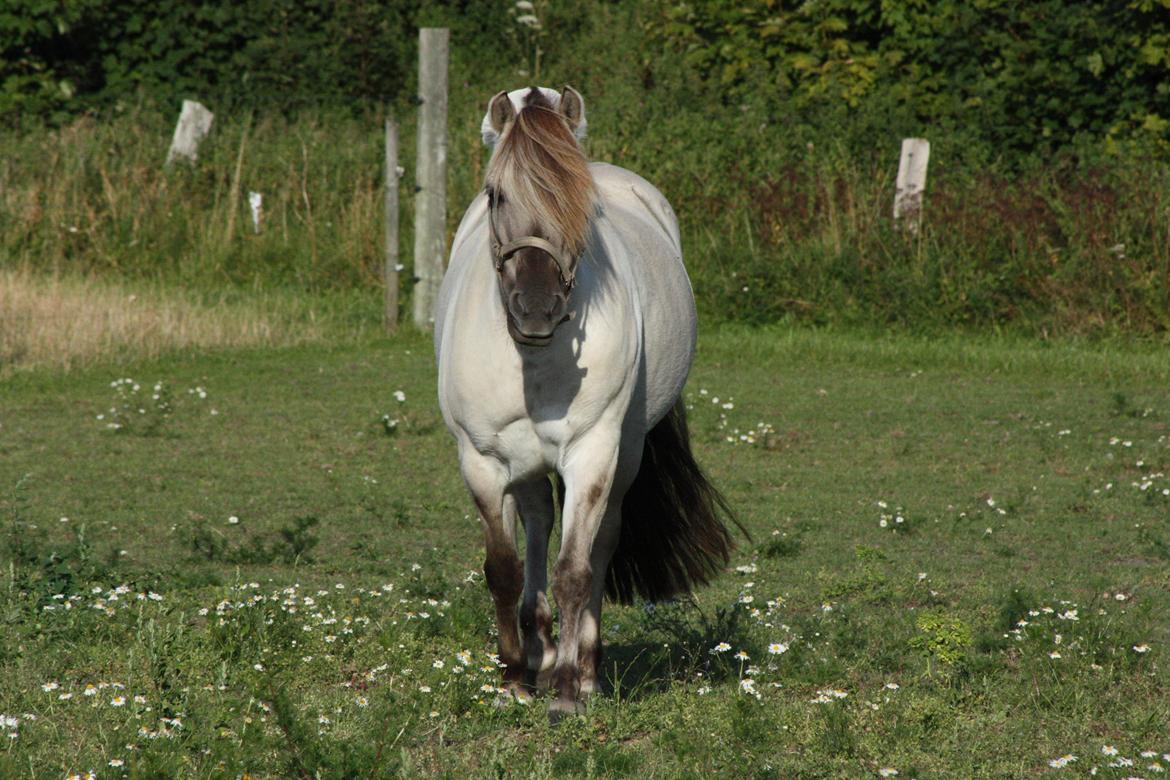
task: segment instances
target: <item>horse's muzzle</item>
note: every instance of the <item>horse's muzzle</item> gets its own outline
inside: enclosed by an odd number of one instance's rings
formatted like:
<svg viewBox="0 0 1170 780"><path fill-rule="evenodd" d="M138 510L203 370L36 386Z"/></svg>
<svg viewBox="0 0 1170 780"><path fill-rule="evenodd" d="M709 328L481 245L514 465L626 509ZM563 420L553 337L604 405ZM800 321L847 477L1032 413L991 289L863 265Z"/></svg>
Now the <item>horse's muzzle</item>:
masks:
<svg viewBox="0 0 1170 780"><path fill-rule="evenodd" d="M535 346L546 346L552 339L557 327L572 317L567 311L568 307L567 297L559 291L553 294L525 294L519 291L513 291L507 301L507 314L509 332L513 339L519 343Z"/></svg>

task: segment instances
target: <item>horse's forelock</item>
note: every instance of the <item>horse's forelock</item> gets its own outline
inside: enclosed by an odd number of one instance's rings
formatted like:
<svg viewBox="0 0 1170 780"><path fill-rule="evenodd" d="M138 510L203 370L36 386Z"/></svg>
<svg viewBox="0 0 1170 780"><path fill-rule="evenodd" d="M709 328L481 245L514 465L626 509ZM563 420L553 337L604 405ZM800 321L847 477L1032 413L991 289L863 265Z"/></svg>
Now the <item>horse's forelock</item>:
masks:
<svg viewBox="0 0 1170 780"><path fill-rule="evenodd" d="M584 248L588 222L593 213L595 192L585 155L563 117L554 110L544 95L534 88L527 96L527 101L499 143L488 169L485 183L506 195L512 203L525 211L544 229L556 233L568 251L578 255Z"/></svg>

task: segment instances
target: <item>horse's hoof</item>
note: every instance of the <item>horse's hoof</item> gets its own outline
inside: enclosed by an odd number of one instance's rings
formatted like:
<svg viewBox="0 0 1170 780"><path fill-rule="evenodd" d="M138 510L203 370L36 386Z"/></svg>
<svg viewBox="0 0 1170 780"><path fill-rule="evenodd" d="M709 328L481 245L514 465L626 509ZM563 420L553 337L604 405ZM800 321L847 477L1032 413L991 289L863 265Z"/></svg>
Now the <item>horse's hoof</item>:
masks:
<svg viewBox="0 0 1170 780"><path fill-rule="evenodd" d="M550 724L555 725L567 716L576 716L583 715L586 710L586 706L584 702L577 700L564 700L558 698L551 703L549 709L549 718Z"/></svg>
<svg viewBox="0 0 1170 780"><path fill-rule="evenodd" d="M534 689L539 693L546 693L552 688L553 668L550 667L542 671L535 673L534 678Z"/></svg>
<svg viewBox="0 0 1170 780"><path fill-rule="evenodd" d="M513 685L502 689L496 696L493 701L493 706L497 709L505 709L510 707L515 704L528 705L532 700L532 696L522 685Z"/></svg>

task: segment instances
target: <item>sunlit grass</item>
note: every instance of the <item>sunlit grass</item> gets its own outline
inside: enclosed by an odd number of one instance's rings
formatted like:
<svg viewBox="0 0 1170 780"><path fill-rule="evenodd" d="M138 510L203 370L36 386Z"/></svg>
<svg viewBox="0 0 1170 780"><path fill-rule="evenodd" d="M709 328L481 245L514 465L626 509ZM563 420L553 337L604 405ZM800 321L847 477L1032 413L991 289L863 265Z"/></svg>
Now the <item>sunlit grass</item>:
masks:
<svg viewBox="0 0 1170 780"><path fill-rule="evenodd" d="M808 331L729 329L705 333L686 396L697 454L748 529L725 573L688 603L606 609L604 671L609 693L593 700L588 715L549 727L543 702L498 708L491 601L482 582L482 539L435 403L433 358L426 338L412 334L292 347L170 353L152 361L106 361L69 373L35 369L12 376L0 401L0 776L98 776L545 777L1016 777L1051 772L1151 777L1170 765L1166 735L1170 533L1170 404L1165 365L1143 347L867 337ZM110 427L110 405L126 404L128 378L146 394L159 385L175 389L165 415L147 404L144 425Z"/></svg>
<svg viewBox="0 0 1170 780"><path fill-rule="evenodd" d="M131 287L84 277L46 276L30 272L0 269L0 373L47 367L71 369L113 359L132 360L155 357L173 350L287 345L320 339L321 328L279 301L258 296L245 302L219 302L203 300L171 290Z"/></svg>

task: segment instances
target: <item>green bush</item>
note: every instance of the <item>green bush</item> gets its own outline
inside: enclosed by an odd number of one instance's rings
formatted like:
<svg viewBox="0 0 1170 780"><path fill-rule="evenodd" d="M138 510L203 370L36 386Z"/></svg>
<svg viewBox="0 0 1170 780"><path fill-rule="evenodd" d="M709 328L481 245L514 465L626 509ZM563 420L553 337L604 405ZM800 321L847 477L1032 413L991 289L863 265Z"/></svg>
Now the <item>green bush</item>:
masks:
<svg viewBox="0 0 1170 780"><path fill-rule="evenodd" d="M1024 3L990 0L978 3L857 0L740 3L726 0L659 1L647 27L655 39L685 54L684 61L704 79L716 83L727 101L739 101L754 93L791 111L816 112L835 105L885 114L909 130L929 128L958 132L1008 152L1053 151L1083 136L1095 139L1138 134L1165 145L1170 127L1170 4L1163 0L1131 0L1127 3L1056 0Z"/></svg>
<svg viewBox="0 0 1170 780"><path fill-rule="evenodd" d="M219 109L255 108L284 112L306 106L357 106L397 101L412 93L419 26L448 26L460 38L460 49L454 53L472 60L498 57L515 23L496 3L480 0L457 2L366 0L338 3L327 0L257 0L245 3L167 0L146 4L132 0L80 0L63 4L53 0L12 0L0 14L0 118L12 122L31 116L59 121L72 112L141 101L168 106L194 96Z"/></svg>

